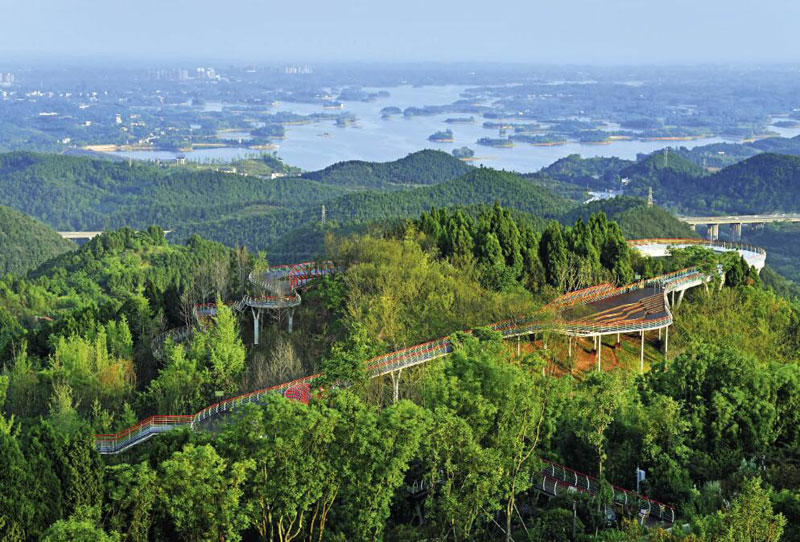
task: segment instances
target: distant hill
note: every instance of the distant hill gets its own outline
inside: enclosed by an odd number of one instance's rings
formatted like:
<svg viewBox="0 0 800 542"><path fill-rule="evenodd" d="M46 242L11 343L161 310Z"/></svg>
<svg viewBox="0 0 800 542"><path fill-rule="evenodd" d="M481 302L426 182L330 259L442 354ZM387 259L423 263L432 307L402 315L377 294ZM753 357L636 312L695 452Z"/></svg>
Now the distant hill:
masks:
<svg viewBox="0 0 800 542"><path fill-rule="evenodd" d="M728 167L716 173L704 183L695 183L692 187L695 193L705 196L707 207L718 208L731 212L752 213L783 211L800 211L800 157L768 153L764 153Z"/></svg>
<svg viewBox="0 0 800 542"><path fill-rule="evenodd" d="M649 177L641 176L629 185L628 194L646 196L648 186L652 186L657 203L668 203L684 211L710 213L725 213L746 214L800 211L800 157L763 153L732 165L710 175L692 173L689 167L687 172L675 173L664 170L656 171Z"/></svg>
<svg viewBox="0 0 800 542"><path fill-rule="evenodd" d="M106 230L126 226L142 228L155 224L171 229L185 222L210 220L237 213L250 205L297 208L337 196L347 190L335 186L297 178L266 179L192 169L188 167L165 167L141 162L125 163L81 157L23 152L0 154L0 202L36 218L59 230Z"/></svg>
<svg viewBox="0 0 800 542"><path fill-rule="evenodd" d="M629 197L618 197L616 198L592 202L569 211L560 217L561 224L570 225L580 218L586 221L593 214L600 211L605 212L609 219L618 222L626 239L635 239L661 237L680 238L699 237L688 225L680 221L672 214L658 206L648 207L644 199Z"/></svg>
<svg viewBox="0 0 800 542"><path fill-rule="evenodd" d="M0 274L10 273L22 275L34 269L44 262L58 255L77 249L77 245L71 241L64 239L55 231L38 221L24 214L4 206L0 206Z"/></svg>
<svg viewBox="0 0 800 542"><path fill-rule="evenodd" d="M698 146L689 149L684 146L673 150L675 152L699 165L719 168L728 166L761 153L766 152L794 155L800 155L800 135L791 138L777 137L770 137L742 143L720 143Z"/></svg>
<svg viewBox="0 0 800 542"><path fill-rule="evenodd" d="M303 174L304 178L327 184L358 188L382 189L404 187L411 185L432 185L454 179L466 174L472 167L447 153L435 150L422 150L395 161L382 163L359 161L347 161L334 164L322 170Z"/></svg>
<svg viewBox="0 0 800 542"><path fill-rule="evenodd" d="M634 161L621 159L616 157L600 157L584 158L577 154L573 154L558 160L539 171L557 180L595 189L619 188L617 177L622 170L635 164Z"/></svg>
<svg viewBox="0 0 800 542"><path fill-rule="evenodd" d="M655 179L665 175L681 175L695 177L699 177L706 175L706 171L700 166L674 152L664 150L653 153L642 160L634 163L620 171L620 175L634 180L639 179Z"/></svg>
<svg viewBox="0 0 800 542"><path fill-rule="evenodd" d="M514 174L486 168L473 168L465 176L433 186L387 192L368 191L348 194L325 202L328 224L327 229L352 228L358 224L366 224L400 218L412 218L433 207L466 206L499 202L503 207L528 213L542 218L556 218L572 206L567 200ZM230 245L245 244L252 250L274 247L282 237L289 235L294 239L307 239L316 235L316 242L281 243L281 252L293 251L307 255L310 246L318 246L324 230L319 226L319 211L316 207L303 211L286 213L277 211L246 217L180 227L171 235L171 239L182 240L193 233Z"/></svg>

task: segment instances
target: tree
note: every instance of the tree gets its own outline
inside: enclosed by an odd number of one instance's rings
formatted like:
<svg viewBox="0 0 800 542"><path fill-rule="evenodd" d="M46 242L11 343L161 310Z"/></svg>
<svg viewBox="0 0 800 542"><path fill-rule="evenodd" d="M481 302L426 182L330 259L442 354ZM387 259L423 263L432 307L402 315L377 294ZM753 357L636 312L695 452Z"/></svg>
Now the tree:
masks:
<svg viewBox="0 0 800 542"><path fill-rule="evenodd" d="M575 403L575 414L572 418L576 425L575 432L578 437L594 449L598 463L598 475L601 479L604 474L604 463L607 456L606 449L606 431L613 421L621 403L623 387L621 377L614 373L600 373L590 372L579 388Z"/></svg>
<svg viewBox="0 0 800 542"><path fill-rule="evenodd" d="M202 331L194 334L189 350L189 357L200 361L203 367L208 369L214 389L230 395L234 394L238 388L238 381L243 371L246 354L245 348L239 336L238 323L231 309L218 299L217 304L217 313L214 324L206 331Z"/></svg>
<svg viewBox="0 0 800 542"><path fill-rule="evenodd" d="M194 412L204 404L203 387L208 383L208 373L199 367L196 359L186 357L184 347L168 339L164 346L164 361L165 365L158 374L157 378L150 382L146 395L148 404L153 405L158 413L181 414Z"/></svg>
<svg viewBox="0 0 800 542"><path fill-rule="evenodd" d="M460 334L450 338L457 348L442 366L442 371L433 374L425 384L424 403L437 412L437 416L458 431L459 440L463 441L463 449L449 450L449 444L431 443L434 460L445 458L445 463L433 462L428 470L432 484L442 476L452 497L453 490L461 492L443 512L451 526L462 521L465 529L469 529L475 520L476 506L486 514L492 512L494 503L503 501L506 520L506 535L510 538L517 496L529 489L532 476L542 467L536 452L552 431L556 408L550 401L551 378L541 375L542 363L534 358L527 359L520 368L509 364L499 336L482 334L486 340L481 342L475 337ZM466 471L463 476L474 478L475 457L486 458L486 465L493 465L500 475L490 487L482 484L457 482L446 463L456 458L465 460L465 464L455 466ZM464 419L469 430L461 426L453 416ZM464 516L456 519L455 514Z"/></svg>
<svg viewBox="0 0 800 542"><path fill-rule="evenodd" d="M176 452L159 466L160 485L159 503L173 523L182 539L192 542L218 542L223 539L235 542L240 539L239 531L247 525L247 513L240 503L243 482L250 467L250 462L228 464L210 445L195 446L188 443L182 451Z"/></svg>
<svg viewBox="0 0 800 542"><path fill-rule="evenodd" d="M427 467L423 479L427 488L433 488L433 496L425 501L426 517L431 520L438 534L438 539L446 540L451 538L457 540L472 538L477 530L490 520L490 511L500 508L500 488L503 472L497 452L483 447L478 440L467 419L460 417L447 408L440 407L433 410L433 424L425 442L423 457Z"/></svg>
<svg viewBox="0 0 800 542"><path fill-rule="evenodd" d="M252 461L253 468L243 485L243 500L249 504L248 511L250 519L262 539L289 542L300 537L311 540L315 536L322 540L328 515L341 483L336 473L342 458L333 456L330 451L335 425L339 422L336 413L318 402L310 406L275 395L265 397L265 405L246 408L239 418L224 432L222 449L233 459Z"/></svg>
<svg viewBox="0 0 800 542"><path fill-rule="evenodd" d="M36 474L30 481L29 489L31 502L34 506L34 516L30 534L34 537L40 536L45 529L54 522L62 517L62 484L57 471L57 460L61 446L59 438L50 423L42 419L27 431L24 447L24 451L29 471Z"/></svg>
<svg viewBox="0 0 800 542"><path fill-rule="evenodd" d="M390 506L397 490L402 486L411 460L416 456L428 426L427 416L419 407L407 401L401 401L383 409L365 405L353 394L345 390L335 392L329 406L338 413L340 421L336 424L330 450L331 457L337 458L337 474L341 486L331 516L336 516L336 523L328 529L344 539L362 542L380 540L391 511Z"/></svg>
<svg viewBox="0 0 800 542"><path fill-rule="evenodd" d="M554 221L549 224L542 234L539 247L539 256L544 268L547 283L560 289L564 287L561 278L563 269L567 266L567 249L562 235L561 228L557 222Z"/></svg>
<svg viewBox="0 0 800 542"><path fill-rule="evenodd" d="M148 464L143 462L137 465L123 464L108 467L106 474L106 492L107 496L106 509L107 521L112 530L121 533L121 542L146 542L148 538L148 533L153 520L153 508L157 497L158 483L156 472L152 470Z"/></svg>
<svg viewBox="0 0 800 542"><path fill-rule="evenodd" d="M720 542L778 542L781 538L787 520L780 514L773 513L769 495L766 490L761 487L761 478L752 478L745 481L740 493L733 501L729 510L720 511L697 522L697 531L709 541Z"/></svg>
<svg viewBox="0 0 800 542"><path fill-rule="evenodd" d="M13 542L26 540L30 534L35 514L35 507L30 498L29 488L33 478L20 448L16 438L8 431L0 431L0 482L2 486L0 493L0 538Z"/></svg>
<svg viewBox="0 0 800 542"><path fill-rule="evenodd" d="M117 533L106 533L102 528L98 526L95 520L91 519L91 514L79 513L64 520L60 520L54 523L44 534L41 539L42 542L118 542L120 539Z"/></svg>
<svg viewBox="0 0 800 542"><path fill-rule="evenodd" d="M321 367L323 375L318 381L319 387L326 388L334 386L363 386L366 382L368 376L366 370L365 363L374 351L364 327L356 322L352 327L345 340L334 343L329 354L322 360Z"/></svg>
<svg viewBox="0 0 800 542"><path fill-rule="evenodd" d="M64 513L70 515L80 510L100 509L103 495L103 481L104 471L99 455L95 449L95 440L86 426L70 435L62 435L56 462L56 470L61 481Z"/></svg>

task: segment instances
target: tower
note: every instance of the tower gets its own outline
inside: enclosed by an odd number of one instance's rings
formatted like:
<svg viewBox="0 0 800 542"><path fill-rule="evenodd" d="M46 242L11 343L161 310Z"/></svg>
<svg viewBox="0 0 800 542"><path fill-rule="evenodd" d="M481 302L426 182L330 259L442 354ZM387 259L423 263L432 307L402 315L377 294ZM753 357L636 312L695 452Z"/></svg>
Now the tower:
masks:
<svg viewBox="0 0 800 542"><path fill-rule="evenodd" d="M647 206L649 207L653 207L653 192L652 187L649 187L648 191Z"/></svg>

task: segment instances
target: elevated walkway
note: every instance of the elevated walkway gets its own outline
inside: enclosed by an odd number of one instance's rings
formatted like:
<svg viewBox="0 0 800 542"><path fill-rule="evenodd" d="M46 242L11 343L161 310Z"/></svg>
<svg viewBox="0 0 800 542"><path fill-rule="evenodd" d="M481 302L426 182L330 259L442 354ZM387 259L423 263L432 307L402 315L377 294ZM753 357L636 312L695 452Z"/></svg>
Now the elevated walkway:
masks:
<svg viewBox="0 0 800 542"><path fill-rule="evenodd" d="M642 364L644 349L644 332L666 328L668 341L668 328L673 322L668 296L708 282L712 278L697 268L688 268L617 288L609 283L562 295L544 308L554 318L511 319L488 325L505 339L550 331L574 337L595 337L600 371L601 335L640 333L642 338ZM186 427L197 430L219 417L220 423L225 423L226 417L243 405L262 402L267 394L280 394L288 398L307 402L316 381L323 375L315 374L306 377L220 401L192 415L154 416L116 434L95 435L96 447L101 454L120 453L153 436L177 427ZM234 304L238 310L293 307L300 303L299 288L318 278L337 271L333 265L305 263L297 266L286 266L251 275L250 281L272 294L261 297L246 297ZM454 346L448 336L373 358L364 363L370 378L376 378L422 364L447 355L454 350ZM546 494L557 495L562 491L586 491L595 494L599 489L599 482L593 478L554 463L548 463L536 483ZM662 521L674 521L676 511L671 507L612 485L613 501L626 508L647 509L650 517ZM640 240L631 242L632 246L656 252L663 246L665 256L671 246L681 246L673 240ZM195 306L195 315L199 320L216 316L217 307L214 303ZM182 328L166 333L160 344L168 337L177 342L191 333L191 328ZM765 257L765 251L735 248ZM708 243L692 239L688 246Z"/></svg>
<svg viewBox="0 0 800 542"><path fill-rule="evenodd" d="M708 278L694 267L617 288L610 285L603 285L564 295L545 307L545 311L554 314L552 321L541 317L512 319L490 324L489 328L501 334L503 338L512 338L550 331L574 337L598 337L609 334L636 333L667 328L673 320L665 294L676 289L704 283ZM369 378L375 378L428 362L451 353L454 347L448 336L375 357L365 362ZM190 421L186 418L169 423L175 426L186 425L194 427L197 423L217 414L230 411L241 405L260 401L266 394L279 393L284 395L297 393L298 386L311 386L322 375L317 374L224 400L208 407L195 414ZM116 453L130 446L131 433L126 430L116 435L98 435L98 449L103 453ZM334 271L331 265L326 271L295 274L296 280L286 279L290 274L274 274L275 280L290 284L293 289ZM191 328L181 328L165 333L161 343L168 337L177 343L191 334ZM200 319L215 316L217 309L215 303L197 306L196 313ZM246 298L242 306L253 307L254 303L269 303L268 298ZM159 432L167 423L163 421L162 425L143 427L140 432L154 431ZM274 291L283 289L281 284ZM598 362L601 353L598 347Z"/></svg>
<svg viewBox="0 0 800 542"><path fill-rule="evenodd" d="M750 266L754 267L759 271L765 266L766 258L766 253L764 249L747 244L736 242L713 241L700 239L666 238L656 238L654 239L641 239L628 241L629 246L644 255L651 257L664 257L669 255L670 249L674 248L683 249L693 246L700 246L716 252L724 252L735 251L739 253Z"/></svg>

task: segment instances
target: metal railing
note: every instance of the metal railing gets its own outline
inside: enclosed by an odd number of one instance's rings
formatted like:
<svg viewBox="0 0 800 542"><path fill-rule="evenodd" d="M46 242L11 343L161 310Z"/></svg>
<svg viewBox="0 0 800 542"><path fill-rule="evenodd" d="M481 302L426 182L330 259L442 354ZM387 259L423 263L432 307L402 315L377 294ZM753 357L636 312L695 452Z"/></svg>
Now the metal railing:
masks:
<svg viewBox="0 0 800 542"><path fill-rule="evenodd" d="M96 448L101 453L117 453L143 441L156 434L180 427L190 427L194 417L190 415L154 415L135 425L115 434L103 434L95 435Z"/></svg>
<svg viewBox="0 0 800 542"><path fill-rule="evenodd" d="M726 250L736 250L752 252L761 255L766 255L765 249L749 244L740 242L720 241L716 240L712 241L704 239L694 238L652 238L646 239L627 240L628 246L642 246L658 244L661 245L699 245L708 246L714 248L722 248Z"/></svg>
<svg viewBox="0 0 800 542"><path fill-rule="evenodd" d="M615 485L610 485L613 502L621 506L627 511L637 513L642 510L646 510L648 515L665 522L674 522L676 515L674 507ZM572 487L594 494L600 491L602 487L601 481L594 477L551 461L542 460L545 464L542 472L543 480L548 477ZM550 486L557 491L557 486Z"/></svg>

